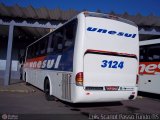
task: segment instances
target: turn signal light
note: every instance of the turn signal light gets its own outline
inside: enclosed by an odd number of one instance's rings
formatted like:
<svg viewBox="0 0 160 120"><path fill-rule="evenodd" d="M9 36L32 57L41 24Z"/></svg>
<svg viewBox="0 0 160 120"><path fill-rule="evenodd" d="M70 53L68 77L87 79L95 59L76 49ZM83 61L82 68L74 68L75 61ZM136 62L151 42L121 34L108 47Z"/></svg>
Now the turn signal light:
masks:
<svg viewBox="0 0 160 120"><path fill-rule="evenodd" d="M82 86L83 84L83 72L80 72L76 74L76 85L78 86Z"/></svg>

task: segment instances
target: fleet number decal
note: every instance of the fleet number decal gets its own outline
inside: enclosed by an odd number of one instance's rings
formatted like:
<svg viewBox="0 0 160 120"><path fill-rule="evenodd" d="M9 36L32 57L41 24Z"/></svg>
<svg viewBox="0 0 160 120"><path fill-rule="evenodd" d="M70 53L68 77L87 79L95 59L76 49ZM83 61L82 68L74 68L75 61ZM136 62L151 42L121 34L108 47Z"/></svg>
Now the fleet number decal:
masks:
<svg viewBox="0 0 160 120"><path fill-rule="evenodd" d="M102 62L101 67L104 68L108 68L119 69L117 68L122 69L123 69L124 65L124 62L122 61L119 62L119 61L106 60L102 60Z"/></svg>

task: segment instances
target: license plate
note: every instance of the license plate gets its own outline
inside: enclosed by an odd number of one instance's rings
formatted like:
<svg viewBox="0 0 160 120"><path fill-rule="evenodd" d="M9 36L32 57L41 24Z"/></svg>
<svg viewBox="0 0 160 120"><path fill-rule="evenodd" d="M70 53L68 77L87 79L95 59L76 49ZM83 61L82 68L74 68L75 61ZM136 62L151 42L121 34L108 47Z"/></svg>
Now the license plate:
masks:
<svg viewBox="0 0 160 120"><path fill-rule="evenodd" d="M120 86L107 86L105 87L106 91L118 91L119 87Z"/></svg>

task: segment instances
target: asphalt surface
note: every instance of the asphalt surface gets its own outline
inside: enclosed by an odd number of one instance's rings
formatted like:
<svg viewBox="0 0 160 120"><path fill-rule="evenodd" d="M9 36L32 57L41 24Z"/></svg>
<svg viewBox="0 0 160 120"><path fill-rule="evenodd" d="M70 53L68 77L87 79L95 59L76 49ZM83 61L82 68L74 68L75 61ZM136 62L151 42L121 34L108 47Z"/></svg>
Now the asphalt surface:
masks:
<svg viewBox="0 0 160 120"><path fill-rule="evenodd" d="M10 85L8 86L2 86L2 82L1 81L0 88L0 119L4 120L5 116L7 118L6 120L10 119L19 120L50 120L54 119L67 120L76 120L88 120L88 117L83 115L79 113L79 111L73 109L68 107L67 105L61 102L55 101L49 101L45 100L45 97L43 91L40 90L31 85L30 86L26 86L26 84L22 81L18 81L12 81Z"/></svg>
<svg viewBox="0 0 160 120"><path fill-rule="evenodd" d="M10 85L13 87L3 88L2 90L2 86L0 86L0 119L4 120L4 118L17 120L71 120L87 120L91 119L93 120L110 119L108 120L115 119L122 119L126 120L131 119L142 119L142 117L148 119L146 118L155 119L160 119L160 99L138 96L136 100L130 101L115 102L101 103L79 104L72 104L60 101L46 101L44 95L44 93L40 90L32 86L26 86L24 82L21 82ZM19 91L17 90L22 90L22 87L24 91ZM2 91L5 89L6 89L6 91ZM14 90L16 91L11 91Z"/></svg>

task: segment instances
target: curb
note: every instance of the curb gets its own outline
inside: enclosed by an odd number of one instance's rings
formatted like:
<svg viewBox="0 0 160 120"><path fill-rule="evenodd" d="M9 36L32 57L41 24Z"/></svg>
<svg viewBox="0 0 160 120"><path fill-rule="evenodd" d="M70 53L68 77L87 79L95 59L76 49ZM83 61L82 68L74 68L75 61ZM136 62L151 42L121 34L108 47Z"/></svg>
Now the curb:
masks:
<svg viewBox="0 0 160 120"><path fill-rule="evenodd" d="M15 93L13 92L24 93L28 93L35 92L35 90L30 91L26 90L0 90L0 92L10 92Z"/></svg>
<svg viewBox="0 0 160 120"><path fill-rule="evenodd" d="M143 99L143 97L141 96L137 96L138 99Z"/></svg>
<svg viewBox="0 0 160 120"><path fill-rule="evenodd" d="M26 85L21 84L17 86L13 86L5 87L0 88L0 92L8 92L15 93L13 92L20 93L28 93L37 92L33 89L25 86Z"/></svg>
<svg viewBox="0 0 160 120"><path fill-rule="evenodd" d="M16 93L14 92L21 93L31 93L36 91L34 90L2 90L4 89L0 90L0 92L9 92Z"/></svg>

